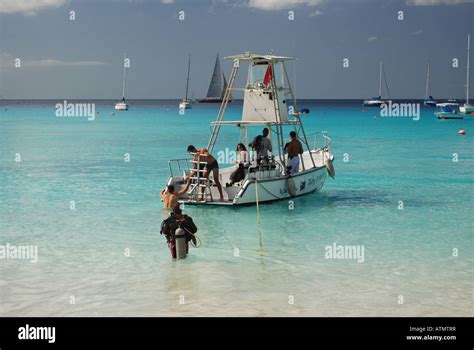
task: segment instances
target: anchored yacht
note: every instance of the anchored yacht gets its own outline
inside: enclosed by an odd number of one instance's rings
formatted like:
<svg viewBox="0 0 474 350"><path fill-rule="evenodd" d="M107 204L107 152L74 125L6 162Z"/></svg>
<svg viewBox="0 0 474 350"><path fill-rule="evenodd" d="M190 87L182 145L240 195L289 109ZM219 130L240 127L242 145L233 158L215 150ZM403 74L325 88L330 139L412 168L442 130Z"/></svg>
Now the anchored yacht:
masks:
<svg viewBox="0 0 474 350"><path fill-rule="evenodd" d="M390 99L390 94L388 89L388 85L387 81L383 67L383 63L381 59L379 66L379 95L363 101L364 106L369 107L379 107L384 104L387 104L392 101ZM382 78L384 78L385 83L387 92L389 99L383 99L382 96Z"/></svg>
<svg viewBox="0 0 474 350"><path fill-rule="evenodd" d="M469 97L470 76L469 74L470 72L470 33L468 36L467 52L467 56L466 77L466 103L462 105L459 109L461 114L470 114L474 113L474 105L470 104Z"/></svg>
<svg viewBox="0 0 474 350"><path fill-rule="evenodd" d="M186 83L186 87L185 98L180 102L179 107L179 108L181 111L185 109L191 109L192 107L192 101L188 98L189 78L190 74L191 54L189 54L188 65L187 76Z"/></svg>
<svg viewBox="0 0 474 350"><path fill-rule="evenodd" d="M463 119L463 117L459 112L459 103L453 102L447 102L445 103L440 103L436 104L436 109L435 114L437 118L442 120L449 119Z"/></svg>
<svg viewBox="0 0 474 350"><path fill-rule="evenodd" d="M424 105L427 107L436 107L437 103L429 93L430 87L430 61L428 61L427 68L427 74L425 92L425 96Z"/></svg>
<svg viewBox="0 0 474 350"><path fill-rule="evenodd" d="M321 147L310 146L302 122L302 114L298 109L285 66L285 62L294 59L289 57L245 53L240 55L225 57L233 62L233 69L215 122L211 122L212 130L207 149L211 154L217 151L215 147L222 127L230 126L238 128L240 132L231 144L227 144L229 140L228 134L218 145L226 144L233 147L237 143L249 144L249 129L253 128L255 134L259 133L263 127L268 127L273 145L273 155L255 160L244 167L245 175L242 180L224 188L224 201L219 200L219 192L212 174L207 178L203 176L206 160L204 155L192 158L174 159L169 161L170 176L166 185L174 185L176 192L185 186L187 178L191 173L189 190L180 198L181 202L200 205L230 205L253 204L289 198L315 192L321 190L328 174L333 177L335 173L332 164L334 157L331 151L331 141L326 132L315 133L321 137ZM243 90L244 96L242 116L240 120L224 120L236 77L241 64L248 64L247 83ZM285 135L294 130L303 148L297 173L290 174L288 157L285 153ZM222 184L230 183L230 176L240 166L235 164L224 168L221 163L218 181Z"/></svg>
<svg viewBox="0 0 474 350"><path fill-rule="evenodd" d="M123 72L122 92L122 100L115 105L115 110L121 111L125 111L129 109L129 105L126 103L125 96L125 71L126 67L125 62L126 56L124 53Z"/></svg>

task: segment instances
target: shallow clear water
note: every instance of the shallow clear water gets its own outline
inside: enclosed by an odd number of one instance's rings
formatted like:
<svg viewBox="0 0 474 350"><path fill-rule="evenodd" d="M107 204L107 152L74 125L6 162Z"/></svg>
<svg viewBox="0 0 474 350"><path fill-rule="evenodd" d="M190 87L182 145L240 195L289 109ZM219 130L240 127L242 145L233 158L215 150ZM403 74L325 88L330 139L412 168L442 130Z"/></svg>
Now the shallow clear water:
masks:
<svg viewBox="0 0 474 350"><path fill-rule="evenodd" d="M38 245L38 263L21 260L0 260L0 316L158 316L167 315L226 316L237 315L274 316L473 316L473 227L474 119L437 121L430 110L423 110L419 122L408 118L374 118L378 110L364 110L358 104L303 101L302 107L311 108L311 114L304 117L306 131L327 130L332 138L336 172L335 180L328 178L322 192L294 199L294 209L290 211L288 201L261 205L261 225L257 226L256 208L186 207L185 211L195 219L203 246L192 249L186 261L172 261L164 239L159 233L163 213L159 193L168 178L167 159L186 157L186 145L206 146L209 135L209 122L215 119L218 106L196 105L183 116L178 114L177 101L131 101L130 111L111 116L113 101L99 101L96 107L100 114L93 122L82 118L56 118L53 101L7 102L0 114L0 200L0 244ZM364 261L325 259L325 246L333 245L364 245ZM215 150L233 149L239 137L238 129L227 127ZM237 119L242 105L233 102L228 119ZM467 136L457 135L460 129L466 129ZM124 162L124 153L130 154L130 162ZM453 153L458 153L459 162L453 162ZM75 201L76 210L70 210L70 201ZM16 153L21 154L21 162L15 162Z"/></svg>

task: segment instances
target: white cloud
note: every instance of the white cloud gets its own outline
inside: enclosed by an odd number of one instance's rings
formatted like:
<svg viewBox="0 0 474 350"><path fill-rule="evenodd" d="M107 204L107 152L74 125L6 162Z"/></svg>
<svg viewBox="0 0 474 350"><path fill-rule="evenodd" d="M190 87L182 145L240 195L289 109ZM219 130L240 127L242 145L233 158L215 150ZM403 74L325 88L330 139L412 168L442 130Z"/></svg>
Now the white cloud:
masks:
<svg viewBox="0 0 474 350"><path fill-rule="evenodd" d="M104 62L96 61L89 61L85 60L81 61L67 61L56 59L49 58L43 59L26 59L28 58L15 57L10 54L0 54L0 68L15 68L15 60L18 58L21 60L21 67L57 67L80 66L94 66L106 64Z"/></svg>
<svg viewBox="0 0 474 350"><path fill-rule="evenodd" d="M377 36L372 36L368 38L368 42L373 42L379 39L378 38Z"/></svg>
<svg viewBox="0 0 474 350"><path fill-rule="evenodd" d="M305 5L314 7L323 4L325 0L248 0L247 5L250 9L251 8L262 10L270 10L270 11L286 9L292 9L296 7Z"/></svg>
<svg viewBox="0 0 474 350"><path fill-rule="evenodd" d="M56 59L52 59L48 58L49 59L45 59L25 61L23 65L25 67L53 67L76 66L93 66L106 64L104 62L96 61L64 61Z"/></svg>
<svg viewBox="0 0 474 350"><path fill-rule="evenodd" d="M415 36L419 35L423 33L423 30L420 29L420 30L415 31L411 33L411 34Z"/></svg>
<svg viewBox="0 0 474 350"><path fill-rule="evenodd" d="M39 11L50 8L57 8L63 6L66 2L66 0L0 0L0 13L9 14L20 13L24 15L36 15Z"/></svg>
<svg viewBox="0 0 474 350"><path fill-rule="evenodd" d="M474 3L474 0L406 0L406 4L408 5L419 6L428 6L447 5L456 5L468 3Z"/></svg>
<svg viewBox="0 0 474 350"><path fill-rule="evenodd" d="M318 16L323 14L324 13L318 10L316 10L312 12L308 15L311 17L313 17Z"/></svg>
<svg viewBox="0 0 474 350"><path fill-rule="evenodd" d="M161 3L166 4L173 4L174 2L174 0L161 0Z"/></svg>

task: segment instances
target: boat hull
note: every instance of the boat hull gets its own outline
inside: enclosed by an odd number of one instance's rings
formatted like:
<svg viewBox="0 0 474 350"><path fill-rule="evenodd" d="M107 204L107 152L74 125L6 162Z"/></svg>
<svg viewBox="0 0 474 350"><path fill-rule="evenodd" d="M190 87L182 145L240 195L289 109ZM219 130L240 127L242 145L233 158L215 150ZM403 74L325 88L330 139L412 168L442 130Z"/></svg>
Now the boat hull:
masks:
<svg viewBox="0 0 474 350"><path fill-rule="evenodd" d="M257 203L257 190L258 192L258 203L262 203L288 199L320 191L324 184L327 176L327 170L325 166L318 168L313 168L299 173L292 176L286 176L258 179L250 179L246 180L242 187L231 201L194 201L186 199L179 200L182 203L193 205L222 205L226 206L247 205L253 205ZM218 198L218 193L216 188L212 188L213 198ZM292 185L294 193L290 194L291 190L288 189ZM226 193L229 189L224 187L223 189ZM293 181L293 185L288 183Z"/></svg>
<svg viewBox="0 0 474 350"><path fill-rule="evenodd" d="M383 104L387 104L392 101L388 100L365 100L363 103L364 106L369 107L379 107L383 105Z"/></svg>
<svg viewBox="0 0 474 350"><path fill-rule="evenodd" d="M474 105L462 105L464 106L460 106L459 109L460 113L465 114L469 114L474 113Z"/></svg>
<svg viewBox="0 0 474 350"><path fill-rule="evenodd" d="M434 113L436 114L438 119L442 120L455 119L463 119L463 116L455 113Z"/></svg>
<svg viewBox="0 0 474 350"><path fill-rule="evenodd" d="M128 110L129 107L128 104L120 102L115 105L115 110L117 110L121 111Z"/></svg>
<svg viewBox="0 0 474 350"><path fill-rule="evenodd" d="M437 102L432 100L426 100L425 99L424 104L426 107L431 107L435 108L437 104Z"/></svg>
<svg viewBox="0 0 474 350"><path fill-rule="evenodd" d="M242 189L235 197L233 203L234 205L253 204L257 203L257 190L258 192L258 203L267 202L286 199L296 197L321 190L327 177L327 171L325 167L320 168L315 168L299 173L295 175L269 179L261 179L256 181L252 179L247 180ZM291 195L289 189L289 181L294 181L295 191L294 195Z"/></svg>
<svg viewBox="0 0 474 350"><path fill-rule="evenodd" d="M179 105L179 109L192 109L192 105L191 102L187 101L182 101Z"/></svg>

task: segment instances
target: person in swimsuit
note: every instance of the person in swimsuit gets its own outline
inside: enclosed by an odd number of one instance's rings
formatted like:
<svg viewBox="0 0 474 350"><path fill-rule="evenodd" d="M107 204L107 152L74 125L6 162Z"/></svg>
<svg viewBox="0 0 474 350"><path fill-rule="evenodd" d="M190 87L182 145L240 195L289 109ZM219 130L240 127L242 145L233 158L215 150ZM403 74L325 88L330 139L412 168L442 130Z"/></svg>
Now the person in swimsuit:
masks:
<svg viewBox="0 0 474 350"><path fill-rule="evenodd" d="M301 142L297 138L296 132L292 131L290 134L291 141L285 145L285 151L288 156L288 170L290 175L293 175L299 172L300 160L300 155L303 154L303 148Z"/></svg>
<svg viewBox="0 0 474 350"><path fill-rule="evenodd" d="M220 196L220 200L224 202L222 187L219 180L219 168L217 160L209 153L207 149L203 148L198 150L192 145L188 145L187 152L193 156L193 160L196 161L199 159L205 162L202 176L207 179L212 171L214 181L218 189ZM189 184L193 176L197 173L198 169L202 169L200 164L194 163L194 167L191 171L186 184ZM201 191L204 192L204 186Z"/></svg>
<svg viewBox="0 0 474 350"><path fill-rule="evenodd" d="M168 185L167 188L167 192L169 193L165 193L165 189L164 188L160 194L160 198L163 200L163 204L164 208L174 208L178 204L178 200L180 196L188 191L189 187L189 183L187 183L185 187L181 190L176 193L175 194L175 189L174 185Z"/></svg>

